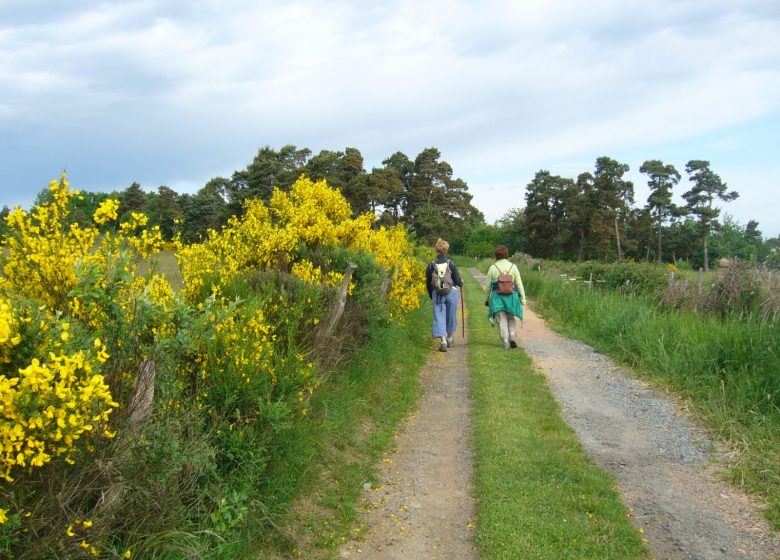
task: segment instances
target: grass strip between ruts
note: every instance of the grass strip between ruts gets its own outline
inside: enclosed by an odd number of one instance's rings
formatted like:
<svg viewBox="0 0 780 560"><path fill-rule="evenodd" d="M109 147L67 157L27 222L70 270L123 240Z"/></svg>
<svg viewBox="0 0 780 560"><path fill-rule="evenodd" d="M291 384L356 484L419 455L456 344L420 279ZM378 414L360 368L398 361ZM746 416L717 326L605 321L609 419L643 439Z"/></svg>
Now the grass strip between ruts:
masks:
<svg viewBox="0 0 780 560"><path fill-rule="evenodd" d="M504 351L495 328L487 320L482 291L474 279L464 271L467 305L471 311L469 315L469 361L474 407L475 491L477 498L477 542L483 559L628 559L649 557L641 536L630 523L627 510L615 490L614 480L595 466L585 454L572 429L561 419L559 407L547 386L545 377L535 369L530 358L520 349Z"/></svg>

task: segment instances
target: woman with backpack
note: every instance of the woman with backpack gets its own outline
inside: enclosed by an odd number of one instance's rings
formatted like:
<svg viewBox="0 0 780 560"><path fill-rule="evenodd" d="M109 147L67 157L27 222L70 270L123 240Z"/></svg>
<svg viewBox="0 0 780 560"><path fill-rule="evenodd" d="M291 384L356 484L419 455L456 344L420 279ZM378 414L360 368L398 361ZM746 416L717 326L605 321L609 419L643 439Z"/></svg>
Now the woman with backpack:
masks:
<svg viewBox="0 0 780 560"><path fill-rule="evenodd" d="M526 298L520 274L516 265L508 260L508 248L500 244L495 251L496 262L491 264L487 272L486 297L485 305L489 307L488 318L494 325L497 320L499 327L499 333L505 349L516 348L517 321L523 319L523 308L526 304Z"/></svg>
<svg viewBox="0 0 780 560"><path fill-rule="evenodd" d="M440 339L439 351L444 352L454 344L454 334L457 328L458 288L463 286L463 282L455 264L446 257L449 247L449 243L439 238L435 245L437 256L435 260L429 263L426 269L426 283L429 296L433 304L432 337Z"/></svg>

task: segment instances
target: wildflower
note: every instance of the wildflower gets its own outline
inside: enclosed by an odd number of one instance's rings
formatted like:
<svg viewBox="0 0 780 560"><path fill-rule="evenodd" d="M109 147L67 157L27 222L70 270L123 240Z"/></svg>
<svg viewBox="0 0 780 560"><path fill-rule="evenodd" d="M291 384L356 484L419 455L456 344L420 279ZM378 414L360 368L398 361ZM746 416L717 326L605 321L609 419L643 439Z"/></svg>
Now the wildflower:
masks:
<svg viewBox="0 0 780 560"><path fill-rule="evenodd" d="M7 520L7 510L2 508L0 508L0 524L4 524Z"/></svg>

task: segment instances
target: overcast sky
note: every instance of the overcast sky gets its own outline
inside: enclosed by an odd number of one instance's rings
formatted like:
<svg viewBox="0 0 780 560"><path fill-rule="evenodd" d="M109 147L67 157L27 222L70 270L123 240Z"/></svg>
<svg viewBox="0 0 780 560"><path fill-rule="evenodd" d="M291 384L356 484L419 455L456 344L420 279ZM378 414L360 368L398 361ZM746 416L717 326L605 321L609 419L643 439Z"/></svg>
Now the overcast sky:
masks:
<svg viewBox="0 0 780 560"><path fill-rule="evenodd" d="M193 0L92 2L81 0L0 0L0 204L29 206L37 192L66 168L74 188L101 191L122 190L135 180L147 191L166 184L179 192L195 192L210 179L247 167L260 147L291 144L317 151L356 147L364 154L367 171L398 150L413 159L424 147L435 146L467 185L490 224L512 207L524 206L524 187L539 169L574 178L582 171L592 171L597 157L606 155L630 165L639 205L647 201L646 179L637 170L647 158L674 164L684 177L677 195L690 188L683 168L690 159L704 159L741 197L721 207L743 225L755 218L766 237L780 235L780 3L776 0L531 0L455 2L447 1L284 1Z"/></svg>

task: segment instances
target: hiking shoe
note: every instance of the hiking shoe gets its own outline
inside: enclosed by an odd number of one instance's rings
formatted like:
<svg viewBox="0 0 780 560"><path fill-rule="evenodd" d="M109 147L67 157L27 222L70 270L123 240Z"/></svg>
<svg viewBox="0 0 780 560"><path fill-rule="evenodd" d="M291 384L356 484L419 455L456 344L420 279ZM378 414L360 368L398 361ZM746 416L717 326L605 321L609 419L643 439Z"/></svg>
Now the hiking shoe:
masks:
<svg viewBox="0 0 780 560"><path fill-rule="evenodd" d="M448 346L453 346L454 344L454 335L449 335L447 338L447 342Z"/></svg>
<svg viewBox="0 0 780 560"><path fill-rule="evenodd" d="M447 352L448 347L447 342L443 342L440 344L439 351L442 352Z"/></svg>
<svg viewBox="0 0 780 560"><path fill-rule="evenodd" d="M504 349L508 349L510 348L510 344L508 340L504 340L503 343L503 345Z"/></svg>
<svg viewBox="0 0 780 560"><path fill-rule="evenodd" d="M511 348L517 348L517 342L514 340L510 340L509 343Z"/></svg>

